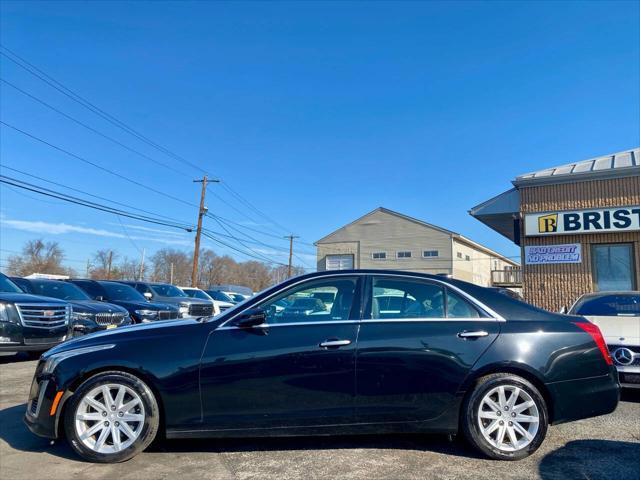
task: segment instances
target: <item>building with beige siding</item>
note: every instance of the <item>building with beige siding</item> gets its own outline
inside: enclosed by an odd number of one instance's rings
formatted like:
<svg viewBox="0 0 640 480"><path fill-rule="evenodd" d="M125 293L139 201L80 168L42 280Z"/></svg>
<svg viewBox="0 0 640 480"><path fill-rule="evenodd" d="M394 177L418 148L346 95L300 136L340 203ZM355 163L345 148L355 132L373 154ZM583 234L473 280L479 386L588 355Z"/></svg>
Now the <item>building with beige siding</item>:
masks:
<svg viewBox="0 0 640 480"><path fill-rule="evenodd" d="M365 269L387 269L417 271L425 273L451 275L455 278L486 286L498 285L516 288L520 286L519 263L510 259L459 234L438 226L380 207L344 226L316 242L318 270Z"/></svg>
<svg viewBox="0 0 640 480"><path fill-rule="evenodd" d="M556 311L573 303L579 296L594 291L635 290L640 284L640 148L546 169L519 176L512 182L514 188L473 208L470 214L513 241L521 247L523 271L523 294L526 300L541 307Z"/></svg>

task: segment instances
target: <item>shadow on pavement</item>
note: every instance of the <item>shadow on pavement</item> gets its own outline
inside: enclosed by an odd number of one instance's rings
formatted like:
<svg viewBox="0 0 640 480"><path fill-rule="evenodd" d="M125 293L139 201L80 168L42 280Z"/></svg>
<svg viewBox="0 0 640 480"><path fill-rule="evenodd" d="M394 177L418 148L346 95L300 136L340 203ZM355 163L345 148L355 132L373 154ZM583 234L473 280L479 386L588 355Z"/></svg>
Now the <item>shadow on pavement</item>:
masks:
<svg viewBox="0 0 640 480"><path fill-rule="evenodd" d="M484 458L473 450L460 439L449 441L446 436L440 435L408 434L387 434L384 435L322 436L299 437L224 438L218 439L163 440L155 442L149 450L159 452L215 452L219 453L232 452L251 452L323 450L348 449L398 449L403 450L426 451L459 457L480 459Z"/></svg>
<svg viewBox="0 0 640 480"><path fill-rule="evenodd" d="M621 393L621 401L633 402L640 403L640 389L636 389L624 388Z"/></svg>
<svg viewBox="0 0 640 480"><path fill-rule="evenodd" d="M64 440L51 445L49 440L37 436L31 433L23 422L23 418L26 408L26 404L22 404L0 410L0 438L9 444L10 447L16 450L26 452L45 452L68 459L78 460Z"/></svg>
<svg viewBox="0 0 640 480"><path fill-rule="evenodd" d="M563 447L548 453L541 461L539 467L540 478L547 480L584 479L596 480L605 479L640 479L640 443L606 440L576 440L568 443Z"/></svg>
<svg viewBox="0 0 640 480"><path fill-rule="evenodd" d="M27 352L11 353L6 353L2 352L0 355L0 364L18 363L31 361L35 361L40 357L40 353L35 354L31 355Z"/></svg>

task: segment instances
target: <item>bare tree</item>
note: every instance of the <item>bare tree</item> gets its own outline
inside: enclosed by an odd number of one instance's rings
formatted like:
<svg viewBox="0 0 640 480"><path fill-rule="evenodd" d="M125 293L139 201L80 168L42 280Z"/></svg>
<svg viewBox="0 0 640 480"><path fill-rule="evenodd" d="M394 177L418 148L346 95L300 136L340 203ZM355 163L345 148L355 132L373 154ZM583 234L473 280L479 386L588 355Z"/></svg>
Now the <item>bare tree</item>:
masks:
<svg viewBox="0 0 640 480"><path fill-rule="evenodd" d="M156 252L150 259L152 267L152 281L171 282L177 285L190 285L191 280L192 260L192 256L182 251L170 248L164 248Z"/></svg>
<svg viewBox="0 0 640 480"><path fill-rule="evenodd" d="M116 262L120 255L119 253L111 249L103 249L95 251L92 261L92 266L90 269L90 278L97 279L105 279L109 278L118 279L120 275L116 266Z"/></svg>
<svg viewBox="0 0 640 480"><path fill-rule="evenodd" d="M22 248L22 254L12 256L7 259L7 271L10 275L25 276L34 273L61 274L69 274L70 269L63 266L64 253L57 242L45 242L41 239L29 240Z"/></svg>

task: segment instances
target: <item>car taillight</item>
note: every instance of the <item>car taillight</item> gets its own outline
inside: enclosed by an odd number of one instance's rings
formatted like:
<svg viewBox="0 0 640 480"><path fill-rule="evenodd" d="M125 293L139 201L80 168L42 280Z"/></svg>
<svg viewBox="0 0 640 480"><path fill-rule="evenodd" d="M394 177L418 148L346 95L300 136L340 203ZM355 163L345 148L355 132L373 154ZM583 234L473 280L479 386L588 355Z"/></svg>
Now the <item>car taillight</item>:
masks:
<svg viewBox="0 0 640 480"><path fill-rule="evenodd" d="M605 360L608 365L613 365L613 361L603 336L598 326L594 324L587 322L575 322L575 325L579 327L590 335L600 350Z"/></svg>

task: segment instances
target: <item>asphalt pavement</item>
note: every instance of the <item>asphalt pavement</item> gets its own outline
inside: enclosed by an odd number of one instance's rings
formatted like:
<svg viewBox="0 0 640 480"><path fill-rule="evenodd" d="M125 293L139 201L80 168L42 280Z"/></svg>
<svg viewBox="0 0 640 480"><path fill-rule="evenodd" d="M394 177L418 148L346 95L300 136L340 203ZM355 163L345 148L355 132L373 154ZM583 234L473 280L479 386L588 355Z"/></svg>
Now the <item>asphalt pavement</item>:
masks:
<svg viewBox="0 0 640 480"><path fill-rule="evenodd" d="M640 480L640 390L625 392L617 410L609 415L551 427L543 446L532 456L519 462L499 462L482 458L460 440L449 441L446 436L402 435L309 437L302 438L182 440L162 441L128 462L114 465L98 465L81 461L64 441L53 444L30 433L22 422L30 384L36 363L23 355L0 356L0 479L118 479L276 479L280 480L305 478L374 479L590 479Z"/></svg>

